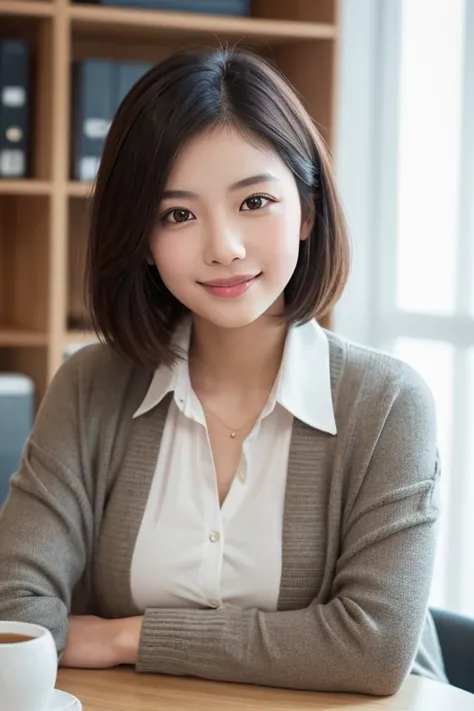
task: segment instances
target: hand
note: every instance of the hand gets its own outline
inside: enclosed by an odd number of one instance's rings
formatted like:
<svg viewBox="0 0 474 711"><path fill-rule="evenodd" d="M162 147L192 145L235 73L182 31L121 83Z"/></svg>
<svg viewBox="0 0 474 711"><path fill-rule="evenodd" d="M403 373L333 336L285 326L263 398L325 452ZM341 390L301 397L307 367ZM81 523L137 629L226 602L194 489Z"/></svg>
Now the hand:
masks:
<svg viewBox="0 0 474 711"><path fill-rule="evenodd" d="M136 661L143 617L136 617L110 620L94 616L70 616L69 621L69 626L65 649L60 661L60 666L83 668L107 668L123 664L134 664Z"/></svg>

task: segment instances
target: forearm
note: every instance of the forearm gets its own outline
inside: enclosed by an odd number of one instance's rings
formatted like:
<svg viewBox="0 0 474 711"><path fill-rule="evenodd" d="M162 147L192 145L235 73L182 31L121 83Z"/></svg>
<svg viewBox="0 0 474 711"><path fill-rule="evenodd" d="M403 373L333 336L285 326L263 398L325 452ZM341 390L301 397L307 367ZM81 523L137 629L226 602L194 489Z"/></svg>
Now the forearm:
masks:
<svg viewBox="0 0 474 711"><path fill-rule="evenodd" d="M350 605L345 607L343 601L332 601L329 605L288 612L264 613L256 610L224 609L220 611L166 612L155 610L146 615L137 662L137 671L201 677L208 679L289 688L324 691L349 691L381 695L393 693L403 681L407 668L403 665L392 671L388 651L393 640L387 640L387 658L385 667L369 645L370 636L359 631L352 637L350 631Z"/></svg>
<svg viewBox="0 0 474 711"><path fill-rule="evenodd" d="M148 610L145 614L137 663L138 671L194 676L225 681L324 691L348 691L383 695L395 692L409 673L425 616L429 591L431 560L426 563L426 575L413 581L410 577L420 564L420 548L430 559L434 549L433 523L427 522L420 528L402 531L387 541L374 544L384 547L384 556L393 561L395 579L390 564L384 569L366 565L362 559L351 568L347 568L337 596L327 604L313 604L302 610L270 613L226 607L214 611ZM405 550L401 566L399 562L401 548Z"/></svg>
<svg viewBox="0 0 474 711"><path fill-rule="evenodd" d="M82 668L106 668L126 664L132 665L136 663L142 622L142 617L107 619L91 615L74 615L69 618L66 646L60 662L62 666Z"/></svg>

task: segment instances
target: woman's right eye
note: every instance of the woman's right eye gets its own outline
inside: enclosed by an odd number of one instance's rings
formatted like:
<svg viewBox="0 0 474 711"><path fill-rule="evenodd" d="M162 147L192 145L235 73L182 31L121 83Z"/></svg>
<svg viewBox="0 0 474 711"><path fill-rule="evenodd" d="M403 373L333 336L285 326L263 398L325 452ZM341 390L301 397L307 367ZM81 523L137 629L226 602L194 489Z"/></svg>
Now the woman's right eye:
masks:
<svg viewBox="0 0 474 711"><path fill-rule="evenodd" d="M195 219L194 215L188 210L183 208L174 208L167 211L160 219L160 220L169 224L179 224Z"/></svg>

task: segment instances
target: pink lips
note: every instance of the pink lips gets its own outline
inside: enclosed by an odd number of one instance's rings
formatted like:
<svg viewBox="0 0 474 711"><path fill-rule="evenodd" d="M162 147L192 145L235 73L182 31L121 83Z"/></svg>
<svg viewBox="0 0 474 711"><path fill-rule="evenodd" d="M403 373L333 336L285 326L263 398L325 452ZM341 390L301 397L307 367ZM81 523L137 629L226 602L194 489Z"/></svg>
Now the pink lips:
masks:
<svg viewBox="0 0 474 711"><path fill-rule="evenodd" d="M260 273L256 275L240 275L224 279L218 279L206 282L200 282L201 286L214 296L225 298L233 298L241 295L246 292L259 277Z"/></svg>

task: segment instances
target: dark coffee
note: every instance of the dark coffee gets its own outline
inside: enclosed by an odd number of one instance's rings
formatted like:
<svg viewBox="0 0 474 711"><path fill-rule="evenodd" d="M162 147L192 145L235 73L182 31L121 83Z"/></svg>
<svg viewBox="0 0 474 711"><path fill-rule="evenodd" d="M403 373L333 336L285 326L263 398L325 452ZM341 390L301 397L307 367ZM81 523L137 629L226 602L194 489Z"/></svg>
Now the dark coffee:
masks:
<svg viewBox="0 0 474 711"><path fill-rule="evenodd" d="M28 635L13 633L0 633L0 645L5 644L20 643L32 640L34 637Z"/></svg>

